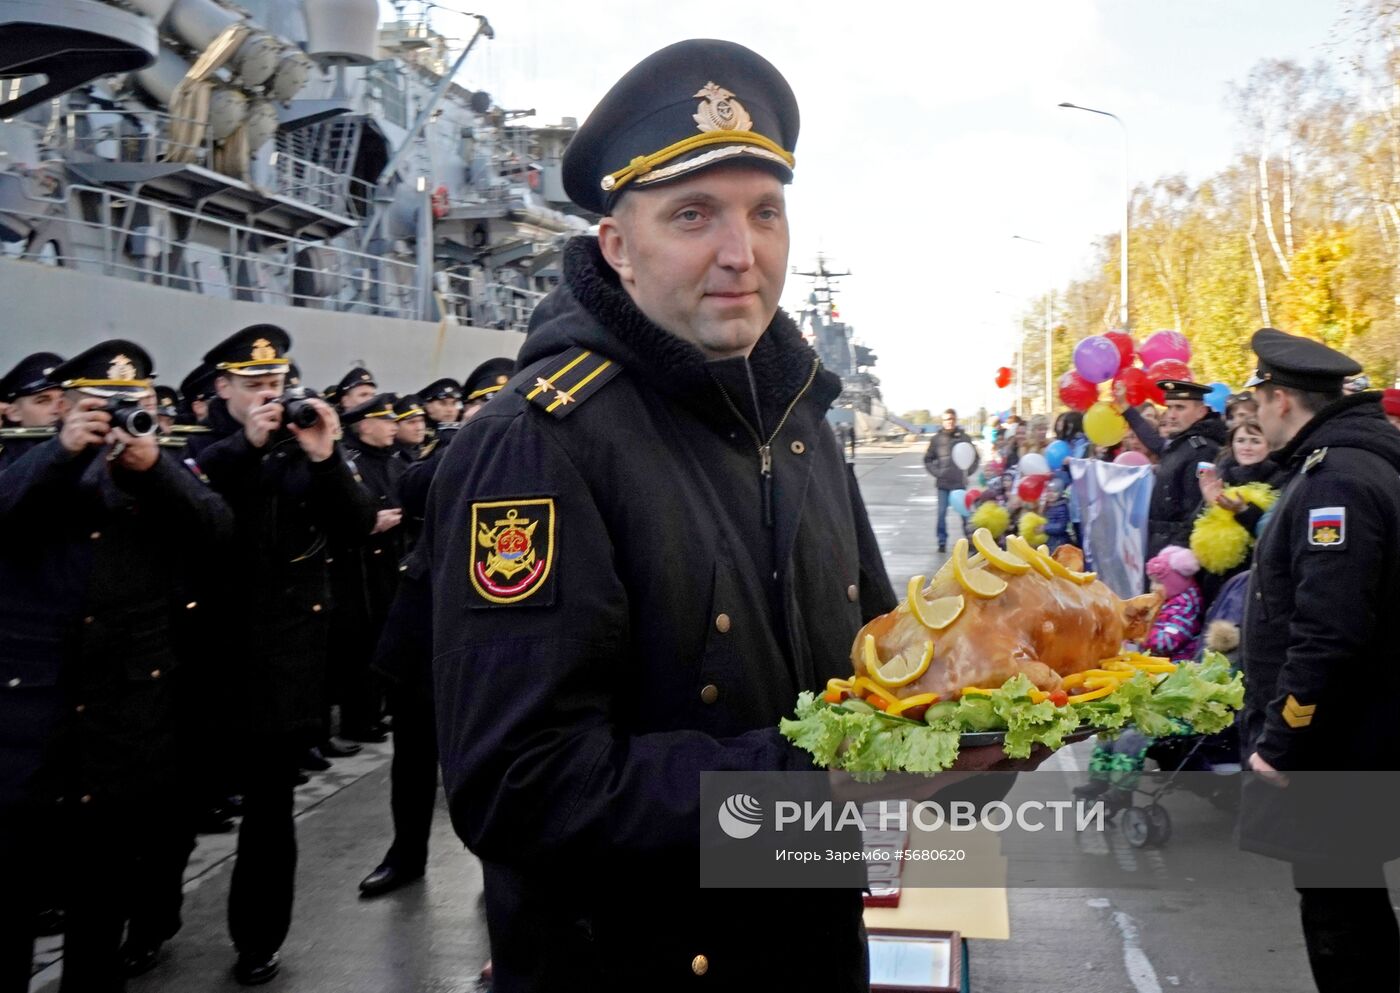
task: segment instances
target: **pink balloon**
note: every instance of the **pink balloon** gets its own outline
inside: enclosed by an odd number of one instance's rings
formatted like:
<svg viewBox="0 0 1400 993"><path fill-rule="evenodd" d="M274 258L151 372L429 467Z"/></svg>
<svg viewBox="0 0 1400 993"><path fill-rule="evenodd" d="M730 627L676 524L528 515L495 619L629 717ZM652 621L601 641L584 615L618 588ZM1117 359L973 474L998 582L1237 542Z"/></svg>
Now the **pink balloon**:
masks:
<svg viewBox="0 0 1400 993"><path fill-rule="evenodd" d="M1191 355L1190 345L1185 336L1176 331L1162 330L1151 334L1138 348L1138 353L1145 368L1166 359L1176 360L1184 363L1189 363Z"/></svg>
<svg viewBox="0 0 1400 993"><path fill-rule="evenodd" d="M1151 465L1150 461L1145 455L1140 452L1134 451L1125 451L1120 454L1113 460L1115 465L1132 466L1142 466Z"/></svg>

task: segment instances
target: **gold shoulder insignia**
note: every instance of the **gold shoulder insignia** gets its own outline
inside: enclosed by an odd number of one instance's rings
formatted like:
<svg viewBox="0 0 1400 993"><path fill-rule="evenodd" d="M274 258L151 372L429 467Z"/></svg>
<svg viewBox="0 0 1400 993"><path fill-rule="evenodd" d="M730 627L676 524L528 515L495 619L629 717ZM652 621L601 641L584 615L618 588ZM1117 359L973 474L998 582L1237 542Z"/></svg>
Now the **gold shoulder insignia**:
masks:
<svg viewBox="0 0 1400 993"><path fill-rule="evenodd" d="M552 416L562 419L601 389L609 381L621 371L621 367L613 360L583 348L575 347L538 365L535 377L527 377L517 389L526 399Z"/></svg>
<svg viewBox="0 0 1400 993"><path fill-rule="evenodd" d="M1302 475L1307 475L1311 470L1322 463L1328 452L1328 448L1324 447L1313 451L1306 459L1301 470Z"/></svg>
<svg viewBox="0 0 1400 993"><path fill-rule="evenodd" d="M157 438L157 443L160 448L183 448L187 446L188 442L186 438L176 435L162 435Z"/></svg>

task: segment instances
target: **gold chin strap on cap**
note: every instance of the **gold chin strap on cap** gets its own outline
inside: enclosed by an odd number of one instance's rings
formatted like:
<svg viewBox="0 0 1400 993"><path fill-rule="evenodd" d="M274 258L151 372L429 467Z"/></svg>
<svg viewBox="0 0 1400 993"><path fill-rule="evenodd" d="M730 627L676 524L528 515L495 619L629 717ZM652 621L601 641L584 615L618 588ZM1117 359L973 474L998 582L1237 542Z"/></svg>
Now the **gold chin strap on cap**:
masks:
<svg viewBox="0 0 1400 993"><path fill-rule="evenodd" d="M66 381L58 385L65 389L129 389L137 388L148 392L151 387L151 380L90 379L80 378Z"/></svg>
<svg viewBox="0 0 1400 993"><path fill-rule="evenodd" d="M499 392L502 389L504 384L500 385L495 385L478 390L473 392L466 397L467 402L477 399Z"/></svg>
<svg viewBox="0 0 1400 993"><path fill-rule="evenodd" d="M415 407L403 413L395 416L395 421L401 421L409 419L416 416L425 416L425 411L419 408Z"/></svg>
<svg viewBox="0 0 1400 993"><path fill-rule="evenodd" d="M236 373L256 367L266 367L267 374L284 374L289 371L291 357L276 357L276 358L219 363L215 366L218 370Z"/></svg>
<svg viewBox="0 0 1400 993"><path fill-rule="evenodd" d="M721 130L705 132L690 136L649 155L634 157L626 167L604 177L600 185L604 191L614 191L645 176L658 166L694 150L714 145L741 145L754 146L753 153L782 162L790 168L795 167L795 156L764 135L748 131Z"/></svg>

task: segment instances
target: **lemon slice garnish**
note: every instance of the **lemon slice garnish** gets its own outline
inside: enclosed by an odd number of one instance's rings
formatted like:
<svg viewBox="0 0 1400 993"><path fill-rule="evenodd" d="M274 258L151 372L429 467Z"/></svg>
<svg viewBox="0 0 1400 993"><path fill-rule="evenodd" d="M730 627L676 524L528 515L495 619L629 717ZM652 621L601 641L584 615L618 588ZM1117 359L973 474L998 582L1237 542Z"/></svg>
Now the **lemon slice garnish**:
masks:
<svg viewBox="0 0 1400 993"><path fill-rule="evenodd" d="M915 576L910 581L907 592L907 603L912 614L920 623L930 630L939 631L949 626L959 617L966 605L963 596L952 596L942 597L930 602L924 599L922 592L923 576Z"/></svg>
<svg viewBox="0 0 1400 993"><path fill-rule="evenodd" d="M1007 582L993 575L989 571L969 568L968 557L968 540L959 538L954 550L953 557L954 574L960 584L969 593L980 598L992 598L1007 590Z"/></svg>
<svg viewBox="0 0 1400 993"><path fill-rule="evenodd" d="M1047 579L1052 579L1056 576L1045 560L1025 539L1018 535L1010 535L1007 539L1008 550L1028 564Z"/></svg>
<svg viewBox="0 0 1400 993"><path fill-rule="evenodd" d="M889 688L896 688L909 684L921 677L928 669L934 655L934 644L926 641L921 658L916 662L908 658L901 653L877 668L869 670L871 677L880 685Z"/></svg>
<svg viewBox="0 0 1400 993"><path fill-rule="evenodd" d="M1030 571L1031 565L1017 557L1008 554L998 547L989 530L985 528L980 528L973 534L972 542L980 554L984 556L992 566L1013 575L1020 575Z"/></svg>
<svg viewBox="0 0 1400 993"><path fill-rule="evenodd" d="M1038 551L1038 555L1045 561L1054 575L1063 578L1067 579L1080 585L1086 585L1093 582L1096 578L1096 573L1082 573L1072 570L1065 566L1050 554L1047 546L1042 545Z"/></svg>

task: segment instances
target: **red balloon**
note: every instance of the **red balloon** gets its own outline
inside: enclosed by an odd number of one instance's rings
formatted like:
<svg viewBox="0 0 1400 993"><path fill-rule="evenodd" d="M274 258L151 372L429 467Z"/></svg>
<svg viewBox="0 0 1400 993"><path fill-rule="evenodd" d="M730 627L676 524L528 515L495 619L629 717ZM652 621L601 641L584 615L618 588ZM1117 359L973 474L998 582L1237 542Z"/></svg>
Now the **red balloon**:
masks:
<svg viewBox="0 0 1400 993"><path fill-rule="evenodd" d="M1120 353L1120 370L1131 367L1134 359L1136 346L1132 338L1128 333L1120 331L1106 332L1103 336L1113 343Z"/></svg>
<svg viewBox="0 0 1400 993"><path fill-rule="evenodd" d="M1013 371L1008 367L1001 367L996 371L995 383L998 388L1005 388L1011 383L1013 376Z"/></svg>
<svg viewBox="0 0 1400 993"><path fill-rule="evenodd" d="M1148 367L1146 373L1149 381L1154 384L1166 380L1179 380L1194 381L1191 371L1185 362L1175 359L1163 359Z"/></svg>
<svg viewBox="0 0 1400 993"><path fill-rule="evenodd" d="M1150 389L1157 389L1143 370L1135 367L1129 367L1121 370L1114 380L1115 394L1121 386L1125 402L1131 406L1136 406L1145 401L1148 397Z"/></svg>
<svg viewBox="0 0 1400 993"><path fill-rule="evenodd" d="M1032 503L1039 500L1049 480L1049 476L1045 475L1023 477L1018 486L1017 491L1020 498L1027 503Z"/></svg>
<svg viewBox="0 0 1400 993"><path fill-rule="evenodd" d="M967 509L972 510L976 503L982 495L982 491L975 489L968 489L966 492L966 503Z"/></svg>
<svg viewBox="0 0 1400 993"><path fill-rule="evenodd" d="M1087 410L1098 398L1098 387L1081 376L1075 370L1070 370L1061 376L1058 383L1058 391L1061 401L1073 410L1082 411Z"/></svg>
<svg viewBox="0 0 1400 993"><path fill-rule="evenodd" d="M1165 395L1161 388L1157 386L1155 382L1149 381L1146 398L1158 406L1164 406L1166 402Z"/></svg>

